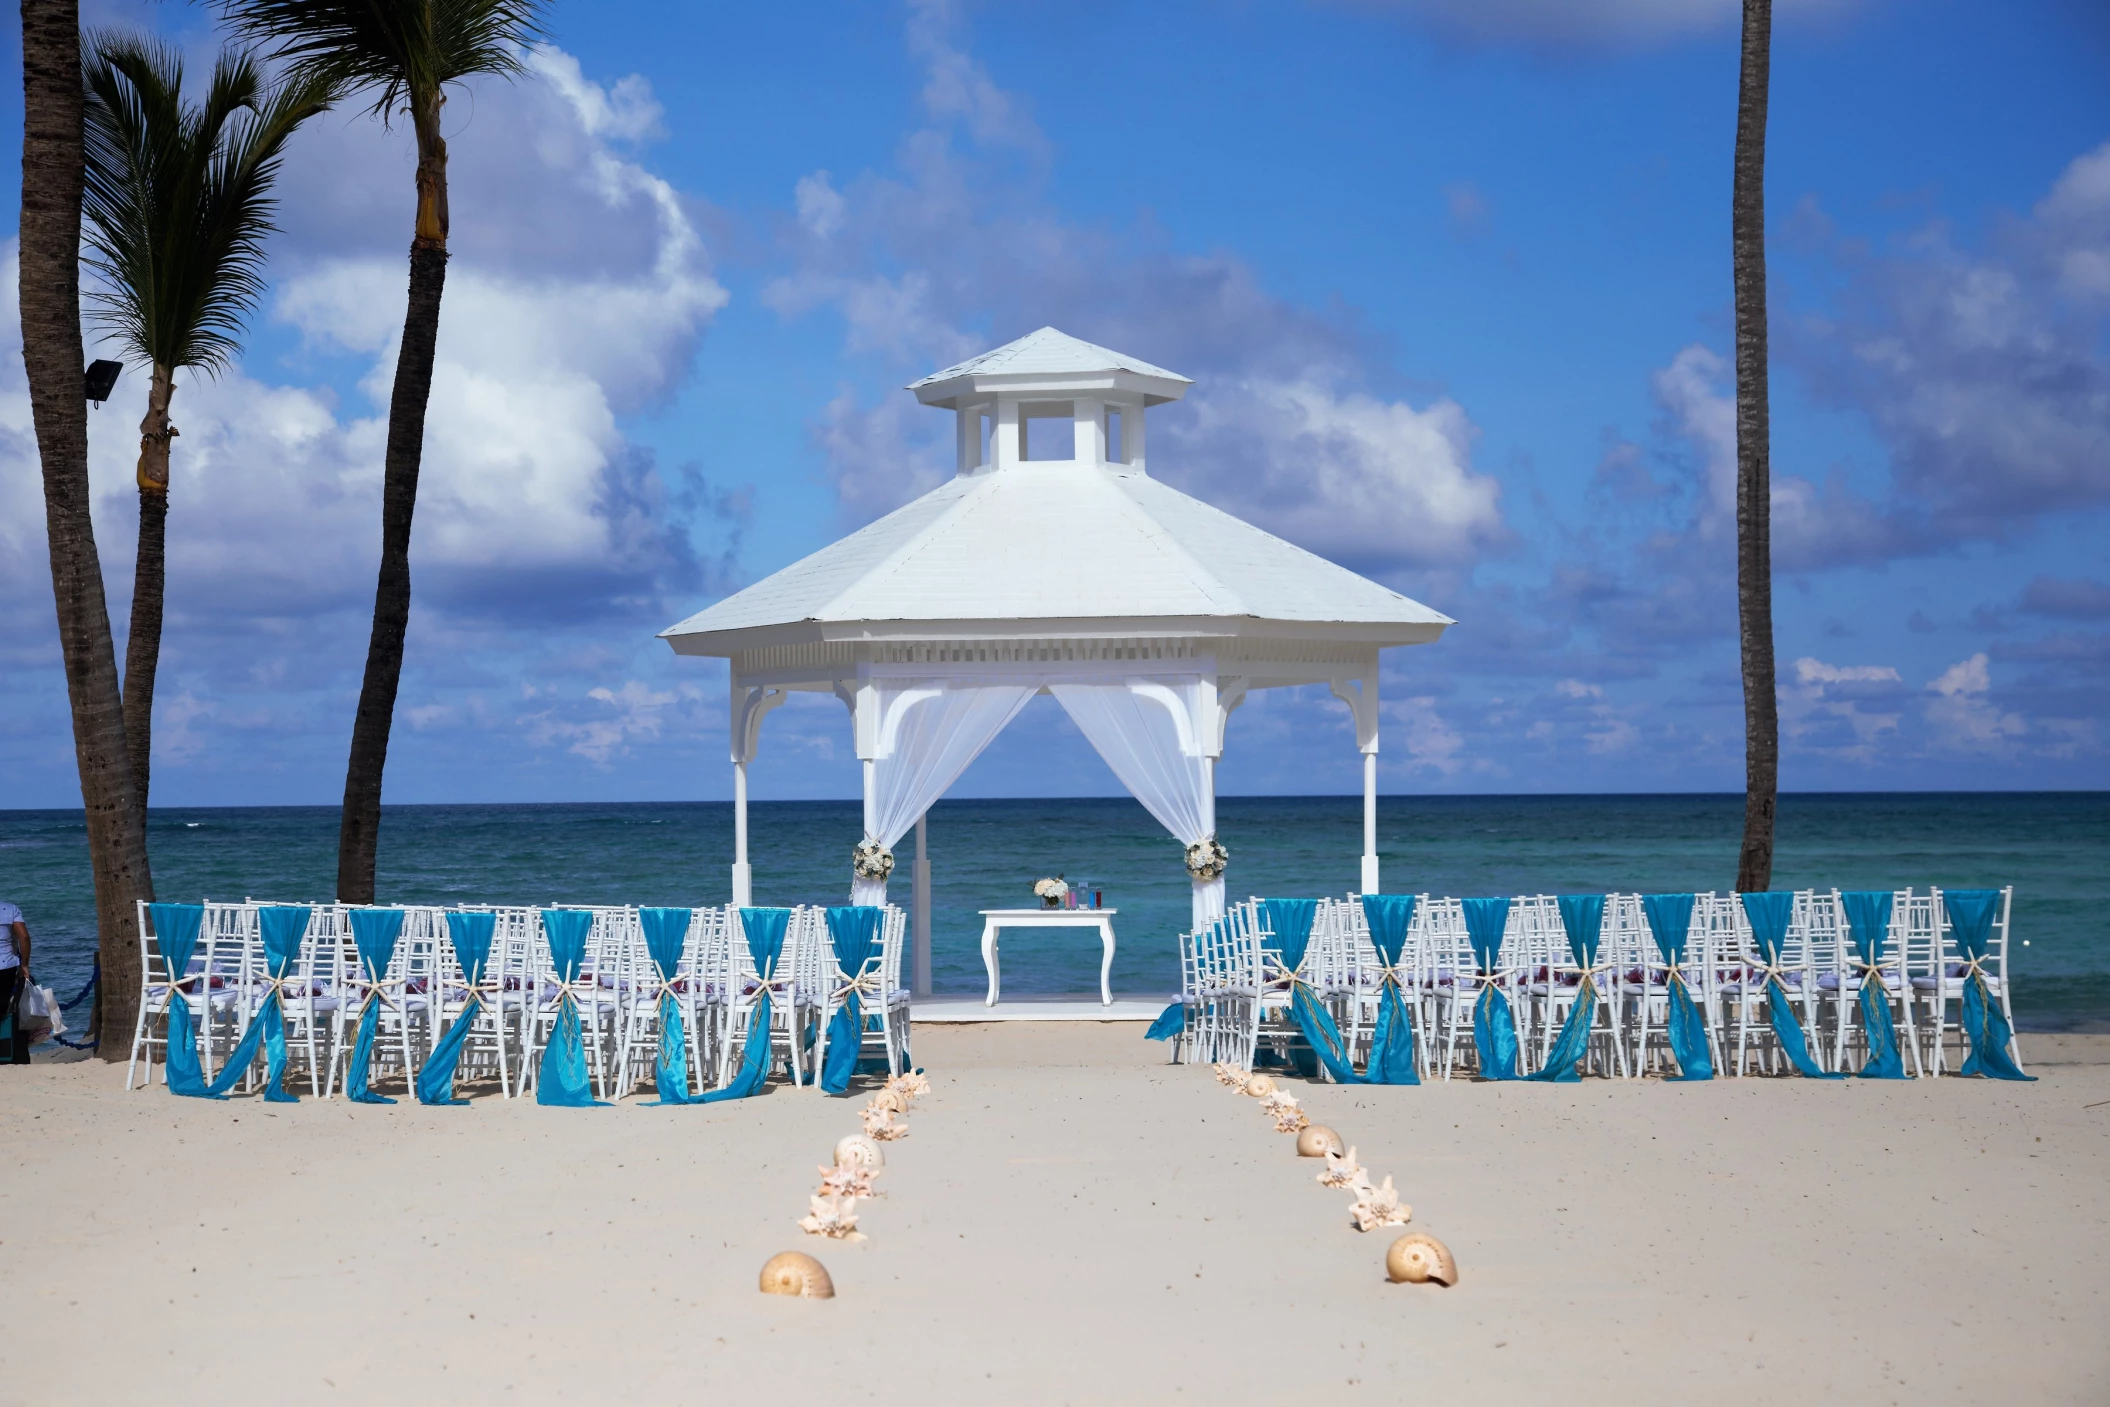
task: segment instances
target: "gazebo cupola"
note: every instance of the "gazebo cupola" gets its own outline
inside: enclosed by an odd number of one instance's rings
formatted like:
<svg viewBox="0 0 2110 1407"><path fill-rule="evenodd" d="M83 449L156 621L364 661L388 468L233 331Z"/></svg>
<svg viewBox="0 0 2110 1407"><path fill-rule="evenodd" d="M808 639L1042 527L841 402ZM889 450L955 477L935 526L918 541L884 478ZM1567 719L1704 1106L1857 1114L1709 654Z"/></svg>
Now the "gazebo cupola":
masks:
<svg viewBox="0 0 2110 1407"><path fill-rule="evenodd" d="M962 476L1051 462L1128 473L1145 473L1145 428L1147 408L1179 399L1192 383L1178 374L1044 327L1026 337L914 382L910 387L922 403L955 411L957 467Z"/></svg>

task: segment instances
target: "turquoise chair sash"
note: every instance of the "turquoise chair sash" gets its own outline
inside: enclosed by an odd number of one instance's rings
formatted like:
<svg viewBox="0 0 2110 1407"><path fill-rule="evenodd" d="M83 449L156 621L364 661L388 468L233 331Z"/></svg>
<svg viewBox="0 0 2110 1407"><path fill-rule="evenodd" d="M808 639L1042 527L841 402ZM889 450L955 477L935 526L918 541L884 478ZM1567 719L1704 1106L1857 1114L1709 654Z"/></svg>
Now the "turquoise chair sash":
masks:
<svg viewBox="0 0 2110 1407"><path fill-rule="evenodd" d="M496 915L488 912L450 912L445 915L449 936L467 990L463 1010L436 1046L418 1074L414 1087L419 1102L428 1105L460 1105L468 1102L454 1097L453 1084L463 1046L483 1005L485 971L494 938ZM432 996L437 1004L443 994L436 990Z"/></svg>
<svg viewBox="0 0 2110 1407"><path fill-rule="evenodd" d="M259 1043L263 1045L268 1065L264 1100L276 1103L298 1102L298 1097L283 1089L281 1083L287 1059L284 1031L281 988L295 966L312 910L304 906L269 906L258 909L260 938L266 959L268 976L265 995L241 1041L218 1076L206 1086L207 1097L222 1097L244 1076L255 1059Z"/></svg>
<svg viewBox="0 0 2110 1407"><path fill-rule="evenodd" d="M540 915L558 985L558 1010L549 1041L543 1049L536 1081L536 1102L541 1105L565 1107L594 1107L602 1103L593 1098L581 1032L579 1006L574 988L579 978L592 921L589 910L543 910Z"/></svg>
<svg viewBox="0 0 2110 1407"><path fill-rule="evenodd" d="M724 1088L703 1093L697 1102L708 1103L750 1097L765 1087L769 1070L770 1039L769 1034L772 1011L770 984L779 960L792 912L789 908L740 908L740 925L755 969L762 983L752 1010L740 1070Z"/></svg>
<svg viewBox="0 0 2110 1407"><path fill-rule="evenodd" d="M691 908L640 908L640 922L648 951L659 977L658 1006L659 1041L655 1061L655 1083L657 1094L652 1105L686 1105L700 1102L700 1096L690 1089L687 1025L676 986L692 917Z"/></svg>
<svg viewBox="0 0 2110 1407"><path fill-rule="evenodd" d="M1695 894L1650 894L1642 897L1644 913L1655 944L1668 970L1667 977L1669 1045L1681 1073L1671 1079L1679 1081L1711 1080L1714 1075L1705 1022L1699 1012L1682 973Z"/></svg>
<svg viewBox="0 0 2110 1407"><path fill-rule="evenodd" d="M1371 941L1381 963L1378 1009L1367 1066L1367 1083L1418 1085L1417 1042L1411 1007L1404 1001L1399 967L1419 897L1414 895L1362 895L1361 900Z"/></svg>
<svg viewBox="0 0 2110 1407"><path fill-rule="evenodd" d="M1868 1051L1858 1075L1863 1078L1906 1079L1890 1005L1890 997L1878 962L1890 925L1895 897L1890 891L1852 891L1841 895L1843 910L1861 974L1858 1001Z"/></svg>
<svg viewBox="0 0 2110 1407"><path fill-rule="evenodd" d="M1317 908L1316 899L1268 899L1261 901L1268 914L1281 969L1279 977L1289 985L1291 1015L1317 1059L1335 1082L1345 1084L1368 1083L1354 1071L1336 1023L1317 999L1302 971Z"/></svg>
<svg viewBox="0 0 2110 1407"><path fill-rule="evenodd" d="M382 1005L387 1001L381 986L391 963L405 915L401 908L385 909L354 909L348 916L367 987L354 1049L346 1075L346 1096L352 1102L366 1104L395 1104L395 1099L372 1093L369 1083L372 1052Z"/></svg>
<svg viewBox="0 0 2110 1407"><path fill-rule="evenodd" d="M1792 1005L1790 996L1780 977L1780 961L1793 910L1793 892L1744 893L1739 896L1766 968L1764 985L1769 1022L1778 1042L1796 1070L1805 1078L1836 1079L1842 1076L1824 1071L1809 1052L1805 1033Z"/></svg>
<svg viewBox="0 0 2110 1407"><path fill-rule="evenodd" d="M1998 890L1951 890L1942 894L1955 942L1964 961L1963 1020L1969 1048L1961 1073L2005 1080L2026 1081L2035 1079L2019 1069L2010 1052L2014 1035L2000 1004L1993 999L1981 967L1989 953L1991 926L2002 897Z"/></svg>
<svg viewBox="0 0 2110 1407"><path fill-rule="evenodd" d="M1572 959L1581 970L1576 999L1542 1067L1525 1078L1542 1082L1573 1082L1580 1079L1579 1066L1585 1056L1600 996L1595 977L1605 903L1604 895L1562 895L1558 900L1563 929Z"/></svg>
<svg viewBox="0 0 2110 1407"><path fill-rule="evenodd" d="M1518 1080L1519 1053L1515 1023L1507 996L1494 981L1511 902L1510 898L1467 898L1461 901L1469 940L1474 952L1480 981L1474 1016L1474 1040L1481 1076L1493 1080Z"/></svg>
<svg viewBox="0 0 2110 1407"><path fill-rule="evenodd" d="M819 1084L822 1091L832 1095L846 1095L857 1065L863 1031L861 972L881 937L885 909L875 906L828 907L825 917L841 986L835 995L841 1000L828 1026Z"/></svg>
<svg viewBox="0 0 2110 1407"><path fill-rule="evenodd" d="M192 983L209 984L209 974L190 974L188 969L198 943L204 911L203 905L154 903L147 905L156 939L171 974L165 1053L167 1085L173 1094L199 1098L213 1097L203 1076L191 1011L183 988ZM202 999L210 1002L209 986Z"/></svg>

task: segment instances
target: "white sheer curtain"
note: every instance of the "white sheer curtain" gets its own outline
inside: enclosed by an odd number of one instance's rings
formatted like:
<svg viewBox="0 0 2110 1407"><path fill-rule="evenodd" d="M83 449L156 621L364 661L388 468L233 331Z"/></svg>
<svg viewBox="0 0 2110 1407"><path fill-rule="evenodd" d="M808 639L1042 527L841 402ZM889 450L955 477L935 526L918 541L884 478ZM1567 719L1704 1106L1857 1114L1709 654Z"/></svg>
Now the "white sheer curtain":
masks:
<svg viewBox="0 0 2110 1407"><path fill-rule="evenodd" d="M1038 680L968 685L942 680L889 680L878 683L879 733L866 794L864 823L867 834L890 850L1017 714L1038 690ZM886 903L886 881L853 878L852 903L878 905Z"/></svg>
<svg viewBox="0 0 2110 1407"><path fill-rule="evenodd" d="M1200 681L1133 679L1115 683L1054 683L1049 689L1119 779L1161 824L1185 846L1214 834L1213 767L1206 753L1206 725L1200 714ZM1193 881L1193 920L1197 928L1223 915L1225 886L1223 877Z"/></svg>

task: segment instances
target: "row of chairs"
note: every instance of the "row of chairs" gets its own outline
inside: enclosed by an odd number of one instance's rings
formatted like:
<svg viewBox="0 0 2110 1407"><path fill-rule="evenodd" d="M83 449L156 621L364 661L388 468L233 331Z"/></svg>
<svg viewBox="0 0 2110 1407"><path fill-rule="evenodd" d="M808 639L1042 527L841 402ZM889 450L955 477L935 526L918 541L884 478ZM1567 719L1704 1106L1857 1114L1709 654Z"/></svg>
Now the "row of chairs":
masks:
<svg viewBox="0 0 2110 1407"><path fill-rule="evenodd" d="M372 1079L412 1081L444 1034L465 1017L473 1023L462 1045L457 1079L493 1086L505 1097L533 1093L540 1053L549 1040L567 991L575 1002L597 1098L618 1099L655 1080L663 994L672 993L683 1015L692 1087L724 1087L744 1055L753 1009L769 993L771 1062L782 1060L799 1083L820 1066L828 1025L852 985L861 993L860 1051L884 1056L891 1074L905 1067L909 995L901 980L905 912L888 905L877 946L855 973L837 966L823 906L793 908L780 956L768 974L757 971L737 907L693 909L674 977L664 980L647 947L638 908L569 905L593 915L577 980L560 986L541 915L536 908L465 905L451 911L493 915L493 945L474 992L449 934L446 907L409 905L385 973L366 972L352 936L352 906L314 903L291 974L276 984L286 1031L289 1086L296 1077L318 1098L345 1088L355 1029L370 999L380 1006ZM209 1081L237 1049L273 986L260 933L261 901L205 902L200 937L180 982L191 1011L201 1067ZM137 909L143 981L126 1088L152 1083L157 1054L165 1072L170 996L179 984L152 931L148 904ZM264 1080L260 1064L241 1077L250 1090Z"/></svg>
<svg viewBox="0 0 2110 1407"><path fill-rule="evenodd" d="M1961 1012L1967 975L1938 889L1895 891L1888 929L1872 964L1864 965L1854 951L1840 890L1799 890L1779 960L1767 964L1736 894L1696 894L1680 974L1702 1016L1715 1070L1780 1073L1787 1057L1765 1010L1776 977L1806 1034L1809 1055L1827 1072L1860 1070L1870 1054L1859 994L1873 976L1886 994L1900 1051L1915 1076L1938 1077L1961 1063ZM1421 895L1394 973L1415 1021L1417 1069L1424 1079L1478 1071L1474 1028L1484 987L1505 995L1524 1073L1542 1067L1582 989L1583 970L1572 955L1555 895L1510 899L1499 952L1485 967L1472 949L1461 899ZM1172 1058L1231 1062L1249 1069L1263 1049L1287 1050L1301 1044L1264 900L1233 905L1222 920L1181 937L1182 1001L1187 1023ZM1587 1073L1631 1078L1675 1069L1669 1046L1670 970L1650 934L1640 894L1607 895L1593 980L1599 993L1584 1059ZM1299 976L1329 1008L1353 1061L1366 1059L1384 975L1359 899L1321 900ZM1986 955L1977 968L2012 1029L2011 985L2007 977L2012 887L2001 890Z"/></svg>

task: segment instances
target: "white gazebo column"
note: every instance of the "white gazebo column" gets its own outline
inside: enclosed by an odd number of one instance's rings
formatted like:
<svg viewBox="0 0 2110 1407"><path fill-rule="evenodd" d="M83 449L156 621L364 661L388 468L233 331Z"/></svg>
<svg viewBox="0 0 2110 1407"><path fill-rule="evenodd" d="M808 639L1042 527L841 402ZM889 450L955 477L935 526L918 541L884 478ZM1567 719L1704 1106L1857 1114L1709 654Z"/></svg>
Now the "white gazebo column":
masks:
<svg viewBox="0 0 2110 1407"><path fill-rule="evenodd" d="M1358 748L1363 757L1364 814L1364 839L1359 893L1374 894L1382 892L1376 842L1377 757L1379 748L1378 675L1374 662L1368 671L1349 688L1351 681L1339 678L1329 681L1332 692L1352 709Z"/></svg>
<svg viewBox="0 0 2110 1407"><path fill-rule="evenodd" d="M745 685L733 678L729 685L731 759L734 769L734 811L735 845L731 879L733 904L743 907L752 905L752 873L749 861L747 765L756 754L761 718L784 701L785 691Z"/></svg>
<svg viewBox="0 0 2110 1407"><path fill-rule="evenodd" d="M929 860L927 855L926 814L918 818L915 828L916 844L915 848L912 952L913 970L912 995L916 997L932 996L930 919L931 911Z"/></svg>

